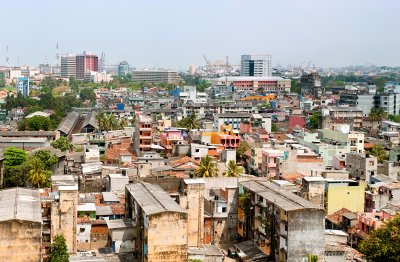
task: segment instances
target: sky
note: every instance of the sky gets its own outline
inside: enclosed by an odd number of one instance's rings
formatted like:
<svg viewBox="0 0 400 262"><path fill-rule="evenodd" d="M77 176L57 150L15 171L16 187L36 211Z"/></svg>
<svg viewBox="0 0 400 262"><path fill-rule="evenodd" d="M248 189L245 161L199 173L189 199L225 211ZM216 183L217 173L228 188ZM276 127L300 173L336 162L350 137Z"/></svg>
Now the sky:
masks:
<svg viewBox="0 0 400 262"><path fill-rule="evenodd" d="M56 43L58 43L60 54L69 53L78 54L85 50L100 55L104 51L107 65L115 65L124 59L137 68L146 68L160 67L186 71L190 64L205 65L204 55L210 60L224 60L227 55L231 64L239 64L241 54L272 54L273 65L297 65L308 63L328 67L372 64L377 65L400 66L400 46L399 21L400 1L396 0L228 0L141 0L56 0L15 0L2 2L0 20L2 26L0 32L0 65L5 64L6 46L8 46L11 65L28 65L35 66L46 61L52 64L56 63Z"/></svg>

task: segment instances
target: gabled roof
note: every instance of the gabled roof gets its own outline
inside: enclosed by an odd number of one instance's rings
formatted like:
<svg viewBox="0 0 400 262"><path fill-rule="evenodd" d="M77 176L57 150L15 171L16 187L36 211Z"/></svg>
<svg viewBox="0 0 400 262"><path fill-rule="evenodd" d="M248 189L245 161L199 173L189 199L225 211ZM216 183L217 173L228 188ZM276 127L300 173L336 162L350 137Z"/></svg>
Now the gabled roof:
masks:
<svg viewBox="0 0 400 262"><path fill-rule="evenodd" d="M40 195L39 190L28 189L24 188L14 188L0 191L0 222L3 221L14 220L31 221L41 223L42 221L41 209L40 200Z"/></svg>
<svg viewBox="0 0 400 262"><path fill-rule="evenodd" d="M85 116L85 118L83 122L82 127L85 127L89 125L96 129L100 128L99 127L98 122L96 118L97 114L97 112L93 111L91 112Z"/></svg>
<svg viewBox="0 0 400 262"><path fill-rule="evenodd" d="M61 122L57 128L57 130L65 134L69 134L69 133L75 124L79 117L79 113L75 112L70 112Z"/></svg>
<svg viewBox="0 0 400 262"><path fill-rule="evenodd" d="M129 192L138 204L148 216L160 213L167 212L187 213L184 209L169 196L162 188L157 185L152 184L143 182L137 182L137 183L126 185L126 187Z"/></svg>

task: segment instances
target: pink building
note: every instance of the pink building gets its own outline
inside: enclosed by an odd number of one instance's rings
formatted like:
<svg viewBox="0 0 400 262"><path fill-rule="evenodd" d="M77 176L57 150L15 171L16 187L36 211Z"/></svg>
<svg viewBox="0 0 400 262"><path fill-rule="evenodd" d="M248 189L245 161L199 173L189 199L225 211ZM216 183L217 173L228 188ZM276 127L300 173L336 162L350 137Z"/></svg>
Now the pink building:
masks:
<svg viewBox="0 0 400 262"><path fill-rule="evenodd" d="M165 147L165 152L168 154L172 152L173 145L176 144L181 144L184 142L184 138L180 130L172 128L173 129L169 129L165 130L165 132L160 135L160 144L164 149Z"/></svg>
<svg viewBox="0 0 400 262"><path fill-rule="evenodd" d="M262 176L265 176L271 178L277 177L277 158L283 157L284 155L283 151L274 149L263 149L262 154L262 164L261 168L262 172Z"/></svg>

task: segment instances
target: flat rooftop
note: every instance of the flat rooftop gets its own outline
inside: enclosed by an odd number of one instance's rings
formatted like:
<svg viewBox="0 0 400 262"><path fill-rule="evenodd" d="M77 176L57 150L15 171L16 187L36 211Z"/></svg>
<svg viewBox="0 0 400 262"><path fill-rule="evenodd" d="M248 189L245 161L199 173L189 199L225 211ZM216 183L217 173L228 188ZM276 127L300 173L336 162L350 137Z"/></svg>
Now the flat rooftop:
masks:
<svg viewBox="0 0 400 262"><path fill-rule="evenodd" d="M41 223L42 219L40 199L40 195L39 190L30 189L22 188L11 188L13 189L0 190L0 221L17 220L27 221L31 221Z"/></svg>

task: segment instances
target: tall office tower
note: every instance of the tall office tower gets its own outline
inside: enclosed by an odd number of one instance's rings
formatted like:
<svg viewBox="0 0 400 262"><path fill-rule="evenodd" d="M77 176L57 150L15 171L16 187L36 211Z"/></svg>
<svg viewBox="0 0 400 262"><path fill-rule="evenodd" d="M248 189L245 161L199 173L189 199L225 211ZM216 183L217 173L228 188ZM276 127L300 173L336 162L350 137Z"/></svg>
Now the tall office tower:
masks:
<svg viewBox="0 0 400 262"><path fill-rule="evenodd" d="M71 54L61 55L61 78L65 78L76 77L76 56Z"/></svg>
<svg viewBox="0 0 400 262"><path fill-rule="evenodd" d="M17 93L21 93L23 97L28 97L29 95L29 78L27 77L21 76L16 78L16 89Z"/></svg>
<svg viewBox="0 0 400 262"><path fill-rule="evenodd" d="M271 63L272 59L272 56L268 54L264 54L266 55L242 55L241 58L241 76L249 76L264 77L268 77L272 76L272 67Z"/></svg>
<svg viewBox="0 0 400 262"><path fill-rule="evenodd" d="M127 61L122 61L118 66L118 75L120 76L124 76L128 74L129 72L129 65Z"/></svg>
<svg viewBox="0 0 400 262"><path fill-rule="evenodd" d="M84 80L85 78L86 73L90 73L90 71L93 71L98 72L99 68L99 65L98 56L87 52L83 52L85 53L76 56L76 79L79 80Z"/></svg>

